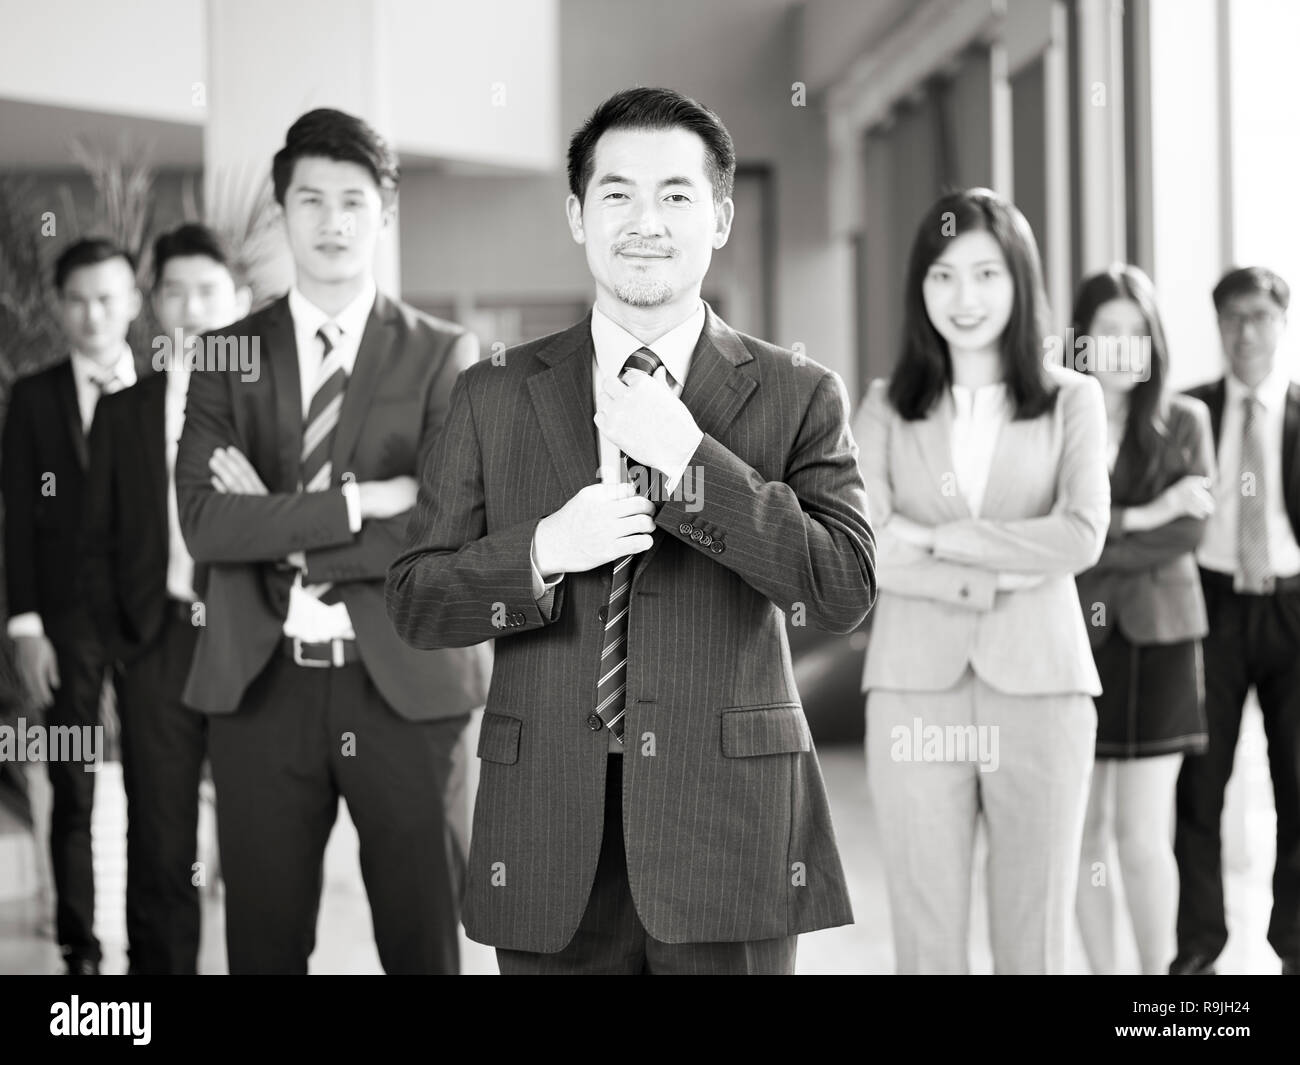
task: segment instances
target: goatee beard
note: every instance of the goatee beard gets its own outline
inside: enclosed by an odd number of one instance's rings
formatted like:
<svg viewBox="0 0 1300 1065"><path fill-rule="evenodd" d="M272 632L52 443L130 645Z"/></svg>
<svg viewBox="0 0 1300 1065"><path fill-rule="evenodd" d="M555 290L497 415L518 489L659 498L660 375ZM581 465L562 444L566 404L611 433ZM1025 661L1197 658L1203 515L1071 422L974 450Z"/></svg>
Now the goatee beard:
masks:
<svg viewBox="0 0 1300 1065"><path fill-rule="evenodd" d="M614 287L614 293L621 303L637 307L653 307L660 306L670 301L673 296L673 290L667 282L650 280L638 280L621 283Z"/></svg>

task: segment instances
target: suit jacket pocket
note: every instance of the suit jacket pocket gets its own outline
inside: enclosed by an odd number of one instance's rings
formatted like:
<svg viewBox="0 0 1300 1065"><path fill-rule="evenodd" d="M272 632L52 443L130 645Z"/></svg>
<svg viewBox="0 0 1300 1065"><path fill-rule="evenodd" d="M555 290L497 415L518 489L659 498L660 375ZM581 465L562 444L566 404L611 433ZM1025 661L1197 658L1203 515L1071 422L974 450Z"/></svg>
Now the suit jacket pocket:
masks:
<svg viewBox="0 0 1300 1065"><path fill-rule="evenodd" d="M723 756L737 758L811 751L811 739L801 706L796 702L747 707L728 708L722 712L721 744Z"/></svg>
<svg viewBox="0 0 1300 1065"><path fill-rule="evenodd" d="M520 719L492 712L486 712L481 727L477 750L478 757L486 761L509 765L514 764L518 761L519 746L522 723Z"/></svg>

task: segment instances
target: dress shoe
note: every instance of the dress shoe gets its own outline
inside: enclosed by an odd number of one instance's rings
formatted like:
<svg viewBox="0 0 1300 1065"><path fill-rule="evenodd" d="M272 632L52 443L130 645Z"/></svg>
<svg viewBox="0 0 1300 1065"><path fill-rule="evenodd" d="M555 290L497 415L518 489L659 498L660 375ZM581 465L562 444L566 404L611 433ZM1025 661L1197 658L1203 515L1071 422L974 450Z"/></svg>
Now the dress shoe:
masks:
<svg viewBox="0 0 1300 1065"><path fill-rule="evenodd" d="M1281 975L1300 975L1300 956L1283 959L1281 971Z"/></svg>
<svg viewBox="0 0 1300 1065"><path fill-rule="evenodd" d="M99 962L95 959L74 955L70 955L65 958L67 975L100 975Z"/></svg>
<svg viewBox="0 0 1300 1065"><path fill-rule="evenodd" d="M1201 954L1179 954L1171 964L1169 971L1170 975L1217 975L1214 966L1214 958Z"/></svg>

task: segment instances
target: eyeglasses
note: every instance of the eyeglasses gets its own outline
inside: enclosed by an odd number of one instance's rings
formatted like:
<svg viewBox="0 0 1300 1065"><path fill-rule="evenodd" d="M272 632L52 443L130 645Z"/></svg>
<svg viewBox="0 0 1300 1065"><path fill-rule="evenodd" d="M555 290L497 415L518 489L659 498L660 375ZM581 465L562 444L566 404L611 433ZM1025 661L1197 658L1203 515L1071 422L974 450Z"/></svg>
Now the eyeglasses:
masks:
<svg viewBox="0 0 1300 1065"><path fill-rule="evenodd" d="M1261 309L1248 313L1226 312L1219 315L1219 321L1222 327L1233 332L1239 332L1247 325L1253 326L1257 331L1263 330L1277 324L1280 318L1276 311L1265 309Z"/></svg>

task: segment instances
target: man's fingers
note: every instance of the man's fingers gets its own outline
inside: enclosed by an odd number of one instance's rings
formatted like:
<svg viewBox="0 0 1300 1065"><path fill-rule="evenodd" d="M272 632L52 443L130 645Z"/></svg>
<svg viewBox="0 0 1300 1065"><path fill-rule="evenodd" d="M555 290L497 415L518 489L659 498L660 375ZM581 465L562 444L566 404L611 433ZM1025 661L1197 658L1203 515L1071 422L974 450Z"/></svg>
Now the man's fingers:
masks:
<svg viewBox="0 0 1300 1065"><path fill-rule="evenodd" d="M225 494L227 493L227 489L223 481L218 477L214 475L211 479L211 482L214 488L219 492Z"/></svg>

